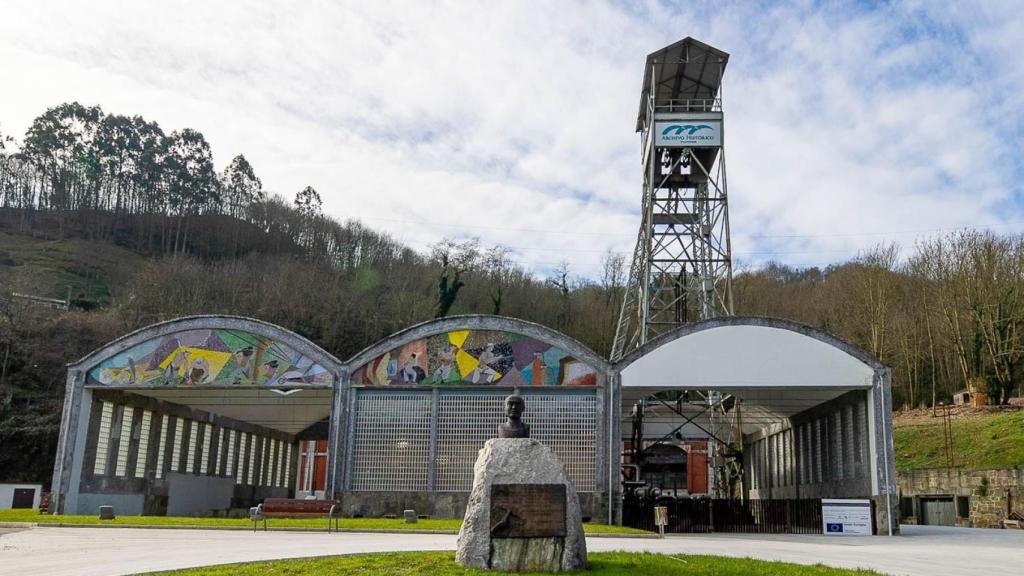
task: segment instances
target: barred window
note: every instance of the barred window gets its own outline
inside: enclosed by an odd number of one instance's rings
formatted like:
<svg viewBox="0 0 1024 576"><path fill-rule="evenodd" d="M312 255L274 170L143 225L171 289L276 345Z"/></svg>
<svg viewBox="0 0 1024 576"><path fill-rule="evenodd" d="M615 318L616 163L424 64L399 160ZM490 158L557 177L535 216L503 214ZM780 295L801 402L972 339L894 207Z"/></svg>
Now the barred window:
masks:
<svg viewBox="0 0 1024 576"><path fill-rule="evenodd" d="M171 462L170 470L176 472L180 471L180 461L181 449L184 439L184 419L180 418L176 418L176 424L172 447Z"/></svg>
<svg viewBox="0 0 1024 576"><path fill-rule="evenodd" d="M426 490L428 486L428 463L430 450L431 410L432 397L430 393L361 393L357 397L355 443L353 453L353 470L352 485L354 490Z"/></svg>
<svg viewBox="0 0 1024 576"><path fill-rule="evenodd" d="M208 469L208 464L211 454L210 450L213 433L213 427L207 424L203 424L201 429L203 434L203 437L200 454L200 466L199 473L206 476Z"/></svg>
<svg viewBox="0 0 1024 576"><path fill-rule="evenodd" d="M140 436L134 475L137 478L144 478L147 467L148 449L150 433L152 413L148 410L144 410L142 414L140 429Z"/></svg>
<svg viewBox="0 0 1024 576"><path fill-rule="evenodd" d="M291 444L285 444L284 463L284 470L282 483L283 487L288 488L291 486L291 472L290 468L291 456Z"/></svg>
<svg viewBox="0 0 1024 576"><path fill-rule="evenodd" d="M164 415L161 418L161 426L159 435L157 439L158 450L157 455L157 459L155 465L155 476L158 480L163 477L164 469L164 463L165 447L167 439L169 422L171 417Z"/></svg>
<svg viewBox="0 0 1024 576"><path fill-rule="evenodd" d="M106 469L109 449L109 444L111 433L111 423L114 407L112 403L104 401L101 406L100 422L98 432L93 473L98 475L102 475L106 473Z"/></svg>
<svg viewBox="0 0 1024 576"><path fill-rule="evenodd" d="M352 490L428 490L432 486L437 491L468 491L472 487L473 467L479 451L487 440L495 436L497 426L504 421L504 399L508 392L440 391L434 407L434 396L429 392L360 391L356 403L355 430L352 470ZM597 399L594 393L531 393L523 391L527 401L526 421L531 425L531 436L551 447L565 467L568 476L580 492L595 491L595 456L597 445ZM436 443L431 447L431 414L437 414ZM434 467L430 461L432 448L434 453Z"/></svg>
<svg viewBox="0 0 1024 576"><path fill-rule="evenodd" d="M256 480L254 472L256 463L257 439L254 434L248 434L248 440L249 456L247 480L246 485L255 485Z"/></svg>
<svg viewBox="0 0 1024 576"><path fill-rule="evenodd" d="M226 465L225 475L229 477L235 477L234 464L234 449L236 434L236 430L232 429L227 432L226 461L225 467Z"/></svg>
<svg viewBox="0 0 1024 576"><path fill-rule="evenodd" d="M194 466L198 429L199 423L194 421L190 421L187 449L187 453L185 465L185 473L191 474L193 472Z"/></svg>

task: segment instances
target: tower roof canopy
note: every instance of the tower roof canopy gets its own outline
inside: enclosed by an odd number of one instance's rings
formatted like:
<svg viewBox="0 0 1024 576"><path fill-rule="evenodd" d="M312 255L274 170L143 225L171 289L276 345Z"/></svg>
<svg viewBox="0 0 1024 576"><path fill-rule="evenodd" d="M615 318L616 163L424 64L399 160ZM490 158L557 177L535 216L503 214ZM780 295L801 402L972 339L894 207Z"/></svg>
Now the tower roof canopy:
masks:
<svg viewBox="0 0 1024 576"><path fill-rule="evenodd" d="M643 129L647 114L647 96L652 87L652 75L656 78L655 95L655 102L664 102L675 100L716 99L729 54L690 37L686 38L647 55L637 126L638 133Z"/></svg>

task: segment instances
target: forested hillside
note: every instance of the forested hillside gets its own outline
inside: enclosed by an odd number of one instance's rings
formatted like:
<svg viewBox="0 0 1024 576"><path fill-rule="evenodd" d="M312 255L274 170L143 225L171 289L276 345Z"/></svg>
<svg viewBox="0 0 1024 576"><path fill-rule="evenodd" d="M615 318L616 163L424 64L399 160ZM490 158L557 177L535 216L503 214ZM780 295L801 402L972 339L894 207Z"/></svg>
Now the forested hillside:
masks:
<svg viewBox="0 0 1024 576"><path fill-rule="evenodd" d="M442 241L427 253L418 252L357 222L325 216L318 192L309 186L286 197L265 191L254 167L240 154L218 172L202 133L190 129L165 134L156 122L113 114L74 103L51 108L36 119L21 141L0 135L0 412L0 477L46 480L51 469L64 385L64 364L123 333L163 319L201 313L249 315L290 328L343 359L387 334L431 317L465 313L497 313L539 322L570 334L602 354L609 353L627 272L623 255L607 254L601 278L579 278L570 259L544 279L516 264L510 249L469 239ZM1003 403L1024 384L1024 239L977 231L961 231L903 248L887 244L829 268L793 269L778 263L735 274L735 313L785 317L823 328L871 352L893 369L895 405L927 405L973 383ZM62 314L14 297L14 293L65 298L69 285L73 311Z"/></svg>

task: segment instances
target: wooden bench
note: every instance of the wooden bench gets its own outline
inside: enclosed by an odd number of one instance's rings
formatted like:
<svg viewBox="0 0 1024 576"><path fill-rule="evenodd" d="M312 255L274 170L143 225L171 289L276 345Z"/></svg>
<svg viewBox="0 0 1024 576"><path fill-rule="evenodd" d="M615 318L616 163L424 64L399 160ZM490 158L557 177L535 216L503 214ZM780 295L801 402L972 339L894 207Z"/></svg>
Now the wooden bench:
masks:
<svg viewBox="0 0 1024 576"><path fill-rule="evenodd" d="M262 504L250 509L250 518L256 531L258 523L262 521L264 530L267 530L267 519L272 517L289 518L325 517L328 521L327 528L330 533L332 529L332 521L334 530L338 530L338 526L340 514L340 501L334 500L312 500L277 498L266 498Z"/></svg>

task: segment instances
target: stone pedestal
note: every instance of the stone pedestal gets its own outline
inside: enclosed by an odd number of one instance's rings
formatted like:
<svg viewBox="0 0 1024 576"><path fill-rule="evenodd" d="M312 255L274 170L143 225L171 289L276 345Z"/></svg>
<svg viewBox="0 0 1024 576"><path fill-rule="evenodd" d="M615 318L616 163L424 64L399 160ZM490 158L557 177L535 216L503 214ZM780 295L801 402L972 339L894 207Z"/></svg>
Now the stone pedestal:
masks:
<svg viewBox="0 0 1024 576"><path fill-rule="evenodd" d="M585 537L583 533L579 500L574 487L565 474L563 467L552 450L533 438L502 438L489 440L480 452L474 468L474 483L458 540L456 559L463 567L509 571L556 571L585 569L587 565ZM553 484L560 495L564 486L564 519L551 517L553 507L525 513L527 518L517 517L522 511L510 513L503 509L492 510L491 496L494 485L499 485L499 492L511 485L518 490L535 491L550 498Z"/></svg>

